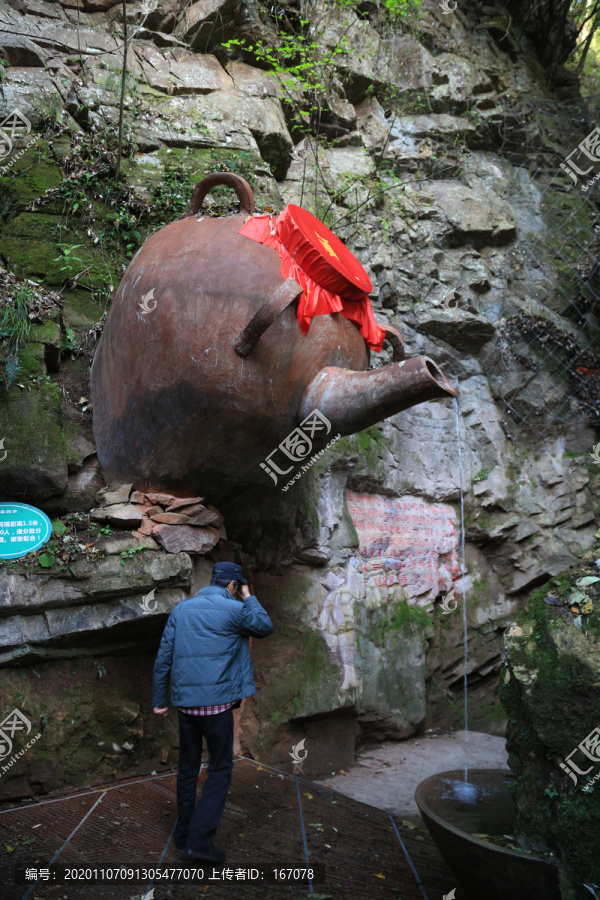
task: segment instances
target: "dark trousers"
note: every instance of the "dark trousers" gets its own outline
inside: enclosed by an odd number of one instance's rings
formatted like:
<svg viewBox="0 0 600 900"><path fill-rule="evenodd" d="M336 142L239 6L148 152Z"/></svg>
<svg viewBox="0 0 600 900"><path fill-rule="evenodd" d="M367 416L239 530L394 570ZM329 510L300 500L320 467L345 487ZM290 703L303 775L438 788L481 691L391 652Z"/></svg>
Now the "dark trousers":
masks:
<svg viewBox="0 0 600 900"><path fill-rule="evenodd" d="M233 770L233 713L231 708L221 713L207 716L192 716L178 711L180 736L179 764L177 782L178 820L174 837L178 842L187 839L186 847L198 851L210 848L224 810ZM199 801L196 806L196 789L201 762L202 740L203 734L206 738L210 759L206 778Z"/></svg>

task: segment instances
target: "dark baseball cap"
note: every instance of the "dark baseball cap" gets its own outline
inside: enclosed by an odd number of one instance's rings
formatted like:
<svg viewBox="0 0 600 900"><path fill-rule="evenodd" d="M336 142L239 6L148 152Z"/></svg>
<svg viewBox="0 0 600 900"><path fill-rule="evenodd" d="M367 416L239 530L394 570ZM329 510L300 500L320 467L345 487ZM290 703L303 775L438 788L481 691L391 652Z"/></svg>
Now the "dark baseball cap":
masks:
<svg viewBox="0 0 600 900"><path fill-rule="evenodd" d="M247 580L242 577L242 567L239 565L232 562L219 562L213 566L212 575L217 577L221 580L224 580L228 583L232 581L236 581L244 584L248 584Z"/></svg>

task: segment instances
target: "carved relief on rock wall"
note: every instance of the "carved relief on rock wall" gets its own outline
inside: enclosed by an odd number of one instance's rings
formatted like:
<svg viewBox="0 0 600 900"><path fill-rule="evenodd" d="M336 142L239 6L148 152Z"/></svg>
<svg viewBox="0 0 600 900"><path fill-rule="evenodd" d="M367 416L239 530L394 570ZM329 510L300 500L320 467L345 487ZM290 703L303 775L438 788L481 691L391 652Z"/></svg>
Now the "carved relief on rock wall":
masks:
<svg viewBox="0 0 600 900"><path fill-rule="evenodd" d="M404 599L412 606L428 606L440 594L450 590L460 576L459 543L456 512L451 505L429 503L421 498L411 497L391 498L373 494L360 494L349 491L347 497L349 512L359 539L358 551L342 566L337 566L328 572L322 582L327 594L317 613L317 627L323 633L333 657L341 667L340 692L363 692L365 685L361 684L360 665L357 660L357 634L361 629L356 617L356 603L362 608L373 609Z"/></svg>
<svg viewBox="0 0 600 900"><path fill-rule="evenodd" d="M406 599L420 605L426 605L441 593L450 589L460 575L459 542L456 511L451 505L429 503L418 497L391 498L373 494L359 494L348 491L348 508L360 542L358 553L363 563L362 569L367 589L400 585Z"/></svg>

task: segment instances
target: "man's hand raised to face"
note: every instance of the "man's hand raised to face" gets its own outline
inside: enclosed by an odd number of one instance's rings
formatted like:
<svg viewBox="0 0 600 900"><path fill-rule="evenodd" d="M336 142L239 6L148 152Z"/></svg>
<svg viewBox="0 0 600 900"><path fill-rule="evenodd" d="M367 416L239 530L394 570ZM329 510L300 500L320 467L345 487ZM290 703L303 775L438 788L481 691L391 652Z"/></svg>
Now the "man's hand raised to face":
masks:
<svg viewBox="0 0 600 900"><path fill-rule="evenodd" d="M247 584L240 584L239 589L239 595L243 601L252 594L251 593Z"/></svg>

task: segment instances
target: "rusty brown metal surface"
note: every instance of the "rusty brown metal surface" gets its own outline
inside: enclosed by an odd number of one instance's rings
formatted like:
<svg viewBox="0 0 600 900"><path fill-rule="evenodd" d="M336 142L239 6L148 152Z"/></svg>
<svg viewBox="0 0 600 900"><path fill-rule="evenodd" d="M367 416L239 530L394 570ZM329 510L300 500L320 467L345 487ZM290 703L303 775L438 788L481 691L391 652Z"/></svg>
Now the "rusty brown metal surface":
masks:
<svg viewBox="0 0 600 900"><path fill-rule="evenodd" d="M197 184L187 216L154 234L135 255L116 293L91 369L91 392L98 457L107 478L182 494L199 493L218 505L243 489L271 487L259 465L304 418L305 398L323 394L323 371L339 370L326 392L345 396L342 402L334 401L336 430L347 435L417 403L454 394L440 372L426 378L428 362L417 357L400 377L396 363L405 355L400 334L390 326L384 326L394 349L394 364L366 374L370 354L357 326L341 314L315 316L307 336L302 336L292 295L288 305L277 251L237 234L246 217L196 218L192 215L208 189L216 184L231 184L247 209L254 204L249 186L233 173L216 173Z"/></svg>
<svg viewBox="0 0 600 900"><path fill-rule="evenodd" d="M260 338L282 312L299 297L303 289L292 277L275 290L274 294L266 301L243 331L234 339L233 345L237 354L246 358L254 348Z"/></svg>
<svg viewBox="0 0 600 900"><path fill-rule="evenodd" d="M339 368L327 367L318 374L308 387L300 406L300 417L304 416L317 407L333 424L333 433L352 434L401 411L420 403L455 395L454 391L437 366L428 357L415 357L368 372L348 372Z"/></svg>
<svg viewBox="0 0 600 900"><path fill-rule="evenodd" d="M366 369L369 353L357 326L341 315L315 317L306 338L301 333L294 304L285 308L263 335L252 353L245 360L235 352L232 342L282 283L278 252L237 234L244 216L224 218L182 219L154 235L140 250L128 268L114 300L93 364L91 382L95 435L99 458L107 476L141 485L206 496L217 506L222 497L247 485L269 486L259 464L297 424L299 402L310 380L328 363L354 369ZM145 315L139 305L152 289L157 307Z"/></svg>
<svg viewBox="0 0 600 900"><path fill-rule="evenodd" d="M228 800L216 842L227 850L226 868L258 868L268 874L274 868L306 868L308 859L318 874L312 884L314 893L328 894L335 900L439 900L456 885L428 836L393 822L386 813L312 783L245 759L237 759ZM3 900L58 900L66 895L69 900L139 900L154 886L154 900L172 897L183 900L207 896L214 898L309 898L309 884L278 884L267 879L256 882L218 880L199 883L156 880L148 883L114 882L67 885L42 883L17 886L14 882L15 866L48 867L54 858L54 865L81 868L122 865L129 868L186 865L170 839L176 819L176 775L172 774L129 779L22 806L0 808L0 867Z"/></svg>
<svg viewBox="0 0 600 900"><path fill-rule="evenodd" d="M391 344L393 352L392 362L398 362L405 359L405 352L403 340L401 334L392 326L387 323L381 325L385 332L385 340Z"/></svg>

